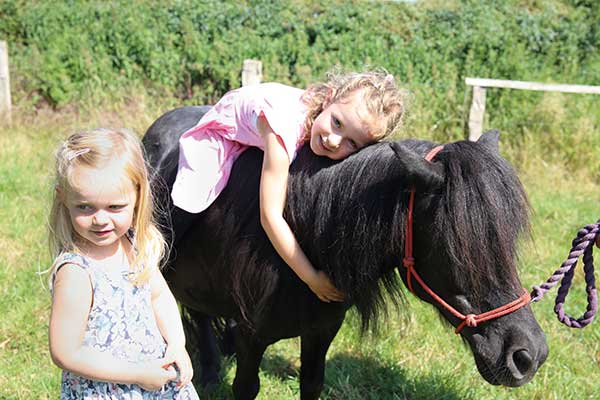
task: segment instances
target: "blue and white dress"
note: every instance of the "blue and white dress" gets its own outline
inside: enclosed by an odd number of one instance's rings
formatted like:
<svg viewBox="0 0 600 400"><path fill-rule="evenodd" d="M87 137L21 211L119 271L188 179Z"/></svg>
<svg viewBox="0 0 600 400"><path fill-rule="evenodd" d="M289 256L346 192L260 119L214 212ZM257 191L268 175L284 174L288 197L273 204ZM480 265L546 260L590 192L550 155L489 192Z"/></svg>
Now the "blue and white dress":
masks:
<svg viewBox="0 0 600 400"><path fill-rule="evenodd" d="M159 330L153 311L149 284L135 286L129 278L131 272L126 264L121 268L105 268L96 265L94 261L73 253L65 253L57 258L55 272L67 263L79 266L89 274L93 292L93 298L87 326L82 345L109 352L116 358L138 363L162 358L166 350L166 343ZM74 399L125 400L176 399L185 400L199 398L191 383L179 389L176 388L177 381L170 381L159 391L149 391L132 384L120 384L91 380L63 370L60 399L69 400Z"/></svg>

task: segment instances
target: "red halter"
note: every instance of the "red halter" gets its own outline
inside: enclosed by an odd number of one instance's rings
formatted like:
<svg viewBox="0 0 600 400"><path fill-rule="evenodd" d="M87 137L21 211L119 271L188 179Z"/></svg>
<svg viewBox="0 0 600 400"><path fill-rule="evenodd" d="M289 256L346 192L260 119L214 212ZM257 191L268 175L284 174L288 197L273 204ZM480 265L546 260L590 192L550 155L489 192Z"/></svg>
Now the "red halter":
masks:
<svg viewBox="0 0 600 400"><path fill-rule="evenodd" d="M412 279L413 277L428 294L438 303L453 315L463 321L455 328L455 333L460 333L464 326L475 327L482 322L503 316L517 310L530 303L530 295L524 288L524 294L514 301L487 312L479 314L470 314L464 315L447 303L440 297L423 281L414 268L415 262L413 255L413 213L415 193L415 188L411 189L408 208L405 244L405 256L403 260L403 264L407 269L407 280L409 289L413 294ZM427 161L431 161L443 148L443 146L437 146L430 151L425 158Z"/></svg>

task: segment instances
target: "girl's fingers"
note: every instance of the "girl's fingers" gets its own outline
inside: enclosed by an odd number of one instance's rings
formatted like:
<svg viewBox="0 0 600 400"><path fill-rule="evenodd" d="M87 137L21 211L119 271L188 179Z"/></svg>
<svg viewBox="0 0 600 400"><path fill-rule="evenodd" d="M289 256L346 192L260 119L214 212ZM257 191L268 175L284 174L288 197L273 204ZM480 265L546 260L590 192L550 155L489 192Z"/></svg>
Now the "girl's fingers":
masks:
<svg viewBox="0 0 600 400"><path fill-rule="evenodd" d="M336 289L335 289L328 294L328 298L335 301L340 301L344 299L344 294L339 291Z"/></svg>
<svg viewBox="0 0 600 400"><path fill-rule="evenodd" d="M188 375L184 377L181 377L179 382L177 385L178 388L181 388L189 384L191 381L192 376L190 375Z"/></svg>
<svg viewBox="0 0 600 400"><path fill-rule="evenodd" d="M177 377L177 373L176 369L172 366L167 367L169 368L165 368L165 369L168 374L168 380L171 381L176 379Z"/></svg>
<svg viewBox="0 0 600 400"><path fill-rule="evenodd" d="M178 384L177 385L178 389L190 383L192 379L193 375L193 370L191 365L189 365L185 368L181 368L180 371L181 371Z"/></svg>
<svg viewBox="0 0 600 400"><path fill-rule="evenodd" d="M165 354L165 358L164 356L161 360L159 360L162 366L162 368L166 369L174 363L176 362L175 357L172 355Z"/></svg>

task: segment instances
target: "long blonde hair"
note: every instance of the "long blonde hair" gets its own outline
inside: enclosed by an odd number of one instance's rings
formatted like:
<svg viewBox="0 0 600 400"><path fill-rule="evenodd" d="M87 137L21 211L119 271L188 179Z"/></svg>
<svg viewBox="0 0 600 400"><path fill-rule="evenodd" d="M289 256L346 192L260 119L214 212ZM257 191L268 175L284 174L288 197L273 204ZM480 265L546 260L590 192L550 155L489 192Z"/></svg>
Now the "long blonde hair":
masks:
<svg viewBox="0 0 600 400"><path fill-rule="evenodd" d="M132 228L135 235L134 251L131 258L131 270L140 272L133 275L133 282L138 285L147 282L153 269L159 267L166 250L166 243L156 224L154 217L154 202L148 179L148 170L139 138L129 130L101 128L72 134L59 148L56 154L55 175L55 187L49 222L49 244L52 255L57 258L61 253L71 252L80 253L77 243L76 236L68 211L61 197L77 184L73 179L74 171L81 166L101 169L113 160L118 159L122 161L123 179L129 179L137 191ZM50 270L51 273L57 266L53 265Z"/></svg>
<svg viewBox="0 0 600 400"><path fill-rule="evenodd" d="M301 99L307 107L307 117L304 124L305 140L309 139L313 123L319 114L329 105L343 100L356 90L361 90L361 98L371 118L371 124L376 127L375 131L369 133L377 140L381 140L397 132L402 125L406 110L407 92L398 87L392 75L384 71L371 71L343 73L337 70L332 70L327 75L327 81L309 86Z"/></svg>

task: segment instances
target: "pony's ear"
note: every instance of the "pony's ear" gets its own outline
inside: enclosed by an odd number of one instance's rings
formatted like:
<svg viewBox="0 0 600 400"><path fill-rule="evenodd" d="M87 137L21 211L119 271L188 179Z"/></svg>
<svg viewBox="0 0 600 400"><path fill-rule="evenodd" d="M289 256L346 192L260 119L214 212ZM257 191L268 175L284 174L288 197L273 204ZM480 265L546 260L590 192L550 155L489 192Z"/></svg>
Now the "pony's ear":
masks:
<svg viewBox="0 0 600 400"><path fill-rule="evenodd" d="M500 131L495 129L484 132L477 142L496 154L499 153L499 144L498 146L499 141Z"/></svg>
<svg viewBox="0 0 600 400"><path fill-rule="evenodd" d="M412 150L397 142L390 142L390 146L398 158L397 162L401 165L402 176L406 179L408 184L415 187L418 190L423 191L435 189L439 188L444 182L444 170L441 164L427 161L424 157L416 153Z"/></svg>

